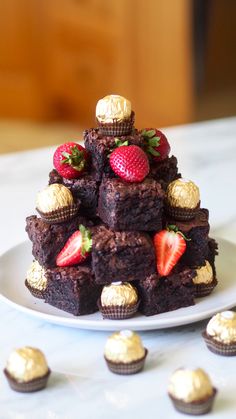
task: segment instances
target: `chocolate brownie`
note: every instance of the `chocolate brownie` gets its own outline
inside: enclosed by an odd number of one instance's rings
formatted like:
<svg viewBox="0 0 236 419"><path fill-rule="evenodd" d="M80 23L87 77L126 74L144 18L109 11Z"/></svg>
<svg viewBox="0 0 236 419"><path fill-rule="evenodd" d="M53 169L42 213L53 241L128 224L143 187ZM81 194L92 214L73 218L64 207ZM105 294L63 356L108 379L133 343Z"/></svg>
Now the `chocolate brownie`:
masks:
<svg viewBox="0 0 236 419"><path fill-rule="evenodd" d="M214 275L215 278L216 276L215 258L218 254L218 244L215 239L209 237L208 242L208 254L206 259L208 260L212 267Z"/></svg>
<svg viewBox="0 0 236 419"><path fill-rule="evenodd" d="M84 218L85 217L78 216L71 220L60 224L49 224L44 221L40 218L35 215L33 215L26 218L26 231L29 237L33 244L32 253L34 257L42 266L46 267L54 267L56 258L58 254L65 244L68 238L78 229L80 224L82 224L89 227L93 224Z"/></svg>
<svg viewBox="0 0 236 419"><path fill-rule="evenodd" d="M166 190L169 183L176 179L181 177L181 173L178 173L177 159L175 156L171 156L157 162L156 163L154 159L150 159L150 170L149 177L151 177L159 182L164 190Z"/></svg>
<svg viewBox="0 0 236 419"><path fill-rule="evenodd" d="M129 281L138 280L149 275L155 271L155 253L152 241L148 234L139 232L115 232L104 226L101 226L92 228L92 266L96 283L101 284L107 284L116 281Z"/></svg>
<svg viewBox="0 0 236 419"><path fill-rule="evenodd" d="M209 250L208 247L208 236L210 227L208 222L209 214L208 209L201 209L193 220L185 221L178 221L172 218L168 217L166 219L166 224L172 225L176 225L181 232L185 235L186 239L186 250L180 260L181 264L188 266L192 268L204 265L206 258L207 260Z"/></svg>
<svg viewBox="0 0 236 419"><path fill-rule="evenodd" d="M185 268L179 272L171 273L169 276L161 277L157 274L153 274L140 281L135 283L141 300L139 310L143 315L149 316L170 311L189 306L194 305L194 288L192 283L192 279L195 274L194 270L187 268Z"/></svg>
<svg viewBox="0 0 236 419"><path fill-rule="evenodd" d="M102 288L101 286L95 284L93 275L90 265L85 264L74 267L68 267L49 269L46 270L47 284L45 295L45 302L50 304L62 310L73 314L76 316L94 313L94 312L98 310L97 305L97 301L100 296Z"/></svg>
<svg viewBox="0 0 236 419"><path fill-rule="evenodd" d="M54 168L49 174L49 184L58 183L62 184L70 189L73 196L75 200L80 202L80 214L88 217L92 218L96 216L97 205L98 195L98 184L94 178L90 175L86 173L79 178L75 179L67 179L59 175L59 174Z"/></svg>
<svg viewBox="0 0 236 419"><path fill-rule="evenodd" d="M103 179L103 181L100 186L99 194L98 213L103 222L111 228L115 230L159 231L162 227L162 219L163 201L164 193L159 183L152 179L146 179L140 183L128 183L118 178L108 179Z"/></svg>
<svg viewBox="0 0 236 419"><path fill-rule="evenodd" d="M105 136L97 129L92 128L84 131L84 141L86 150L90 153L92 169L92 173L97 181L101 181L104 174L113 176L113 173L109 163L109 155L116 146L117 137ZM141 136L135 128L132 133L128 135L124 136L120 136L119 139L122 143L127 140L129 145L135 145L142 146L142 141Z"/></svg>

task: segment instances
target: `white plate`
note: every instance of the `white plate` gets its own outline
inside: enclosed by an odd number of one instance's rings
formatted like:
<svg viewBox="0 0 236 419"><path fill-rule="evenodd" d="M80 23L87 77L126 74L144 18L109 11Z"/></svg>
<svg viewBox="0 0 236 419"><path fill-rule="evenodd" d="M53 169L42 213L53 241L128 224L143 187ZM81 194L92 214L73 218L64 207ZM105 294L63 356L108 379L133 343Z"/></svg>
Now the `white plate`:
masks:
<svg viewBox="0 0 236 419"><path fill-rule="evenodd" d="M0 297L2 301L23 312L49 322L76 328L96 330L105 330L109 331L127 328L134 330L147 330L165 328L192 323L209 317L219 311L231 308L236 305L236 245L218 238L220 255L217 259L217 275L219 284L211 295L205 298L197 300L196 305L149 317L138 314L133 319L123 320L103 320L100 312L90 315L76 317L53 307L32 296L24 285L25 275L27 269L32 261L31 248L30 242L25 242L11 249L0 257Z"/></svg>

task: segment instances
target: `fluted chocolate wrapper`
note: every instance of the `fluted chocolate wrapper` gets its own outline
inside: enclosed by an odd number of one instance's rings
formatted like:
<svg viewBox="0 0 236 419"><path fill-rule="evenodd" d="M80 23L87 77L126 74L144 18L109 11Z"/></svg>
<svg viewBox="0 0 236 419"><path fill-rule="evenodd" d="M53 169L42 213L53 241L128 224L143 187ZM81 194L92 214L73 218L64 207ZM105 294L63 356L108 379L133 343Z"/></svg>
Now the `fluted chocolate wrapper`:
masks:
<svg viewBox="0 0 236 419"><path fill-rule="evenodd" d="M104 136L117 136L117 137L126 135L131 134L132 131L134 126L135 116L134 112L132 111L130 117L123 120L118 120L114 119L113 122L100 122L97 118L97 123L100 130Z"/></svg>
<svg viewBox="0 0 236 419"><path fill-rule="evenodd" d="M201 298L209 295L214 289L217 285L218 282L217 279L215 279L210 283L205 284L203 283L199 284L195 284L194 295L195 298Z"/></svg>
<svg viewBox="0 0 236 419"><path fill-rule="evenodd" d="M206 331L205 330L202 334L208 349L212 352L218 355L230 357L228 356L236 356L236 342L228 343L227 344L216 340L212 337L208 335Z"/></svg>
<svg viewBox="0 0 236 419"><path fill-rule="evenodd" d="M27 382L19 382L15 379L8 373L7 369L4 369L4 373L7 379L10 386L13 390L18 392L27 393L39 391L45 388L47 384L47 383L51 372L49 368L47 374L42 377L37 378L29 381Z"/></svg>
<svg viewBox="0 0 236 419"><path fill-rule="evenodd" d="M103 318L114 320L119 320L131 318L137 312L140 302L139 300L136 304L132 304L124 306L113 305L111 306L102 306L101 304L101 300L99 299L97 304L98 304L99 311L102 313Z"/></svg>
<svg viewBox="0 0 236 419"><path fill-rule="evenodd" d="M27 278L25 281L25 285L28 289L30 292L35 298L44 299L45 294L45 290L41 290L33 287L28 283Z"/></svg>
<svg viewBox="0 0 236 419"><path fill-rule="evenodd" d="M169 204L167 200L165 202L165 207L166 211L170 217L176 220L181 221L186 221L194 219L197 215L199 211L200 207L200 201L196 208L192 209L188 208L174 207Z"/></svg>
<svg viewBox="0 0 236 419"><path fill-rule="evenodd" d="M78 202L74 204L64 207L45 213L44 213L37 208L36 209L39 214L44 221L50 224L53 224L62 223L71 219L75 217L78 212L80 206Z"/></svg>
<svg viewBox="0 0 236 419"><path fill-rule="evenodd" d="M202 400L190 402L186 402L182 400L180 400L176 398L169 393L168 394L176 410L182 413L196 416L205 414L211 411L212 409L214 400L217 393L217 389L215 388L214 387L212 396L210 396Z"/></svg>
<svg viewBox="0 0 236 419"><path fill-rule="evenodd" d="M148 351L145 347L145 355L140 359L133 361L129 363L115 362L108 360L104 355L105 360L110 371L116 374L123 375L130 375L135 374L139 372L143 369L146 357L148 353Z"/></svg>

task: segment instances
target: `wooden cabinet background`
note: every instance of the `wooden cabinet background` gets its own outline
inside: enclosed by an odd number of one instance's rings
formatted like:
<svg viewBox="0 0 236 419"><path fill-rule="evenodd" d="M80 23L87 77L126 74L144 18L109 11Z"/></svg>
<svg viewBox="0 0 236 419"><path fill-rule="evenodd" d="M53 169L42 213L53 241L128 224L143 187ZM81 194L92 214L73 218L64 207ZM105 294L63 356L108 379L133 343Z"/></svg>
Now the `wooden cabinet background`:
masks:
<svg viewBox="0 0 236 419"><path fill-rule="evenodd" d="M137 126L168 125L191 121L193 114L193 98L191 24L191 2L187 0L174 1L170 0L0 0L0 117L29 118L39 120L73 120L83 126L94 125L94 111L97 100L107 94L114 93L122 94L131 100L136 113Z"/></svg>

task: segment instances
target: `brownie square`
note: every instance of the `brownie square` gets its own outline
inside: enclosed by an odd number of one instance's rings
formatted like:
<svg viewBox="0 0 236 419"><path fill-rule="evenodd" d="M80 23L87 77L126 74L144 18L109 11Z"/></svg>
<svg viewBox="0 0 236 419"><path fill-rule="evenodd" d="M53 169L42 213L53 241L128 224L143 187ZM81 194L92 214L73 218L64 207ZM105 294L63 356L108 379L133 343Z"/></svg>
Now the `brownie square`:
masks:
<svg viewBox="0 0 236 419"><path fill-rule="evenodd" d="M208 236L210 227L208 222L209 214L208 209L201 209L193 220L185 221L178 221L172 218L168 217L166 219L166 224L176 225L180 231L184 234L187 239L186 242L186 250L180 260L181 264L188 266L192 268L204 265L209 253L208 240Z"/></svg>
<svg viewBox="0 0 236 419"><path fill-rule="evenodd" d="M116 141L117 137L105 136L97 129L92 128L84 131L84 141L86 150L90 153L92 170L93 175L97 181L101 181L104 174L113 176L114 175L109 163L109 155L116 146ZM135 145L142 146L142 140L141 136L136 129L131 134L124 136L119 136L119 140L123 143L127 140L129 145Z"/></svg>
<svg viewBox="0 0 236 419"><path fill-rule="evenodd" d="M150 172L149 177L151 177L159 182L164 190L166 190L169 183L176 179L181 177L181 173L178 173L177 159L175 156L171 156L164 159L156 163L154 159L150 159Z"/></svg>
<svg viewBox="0 0 236 419"><path fill-rule="evenodd" d="M214 276L215 278L216 276L215 258L218 254L218 244L215 239L209 237L208 242L208 254L206 259L207 259L212 267Z"/></svg>
<svg viewBox="0 0 236 419"><path fill-rule="evenodd" d="M80 214L88 217L92 218L96 216L97 205L98 195L98 188L99 186L95 179L90 175L86 173L81 177L76 179L67 179L63 177L54 169L49 174L49 184L58 183L62 184L70 189L75 201L80 201Z"/></svg>
<svg viewBox="0 0 236 419"><path fill-rule="evenodd" d="M95 284L94 277L90 265L80 265L75 267L67 267L50 269L46 269L47 285L45 297L45 302L62 310L73 314L76 316L94 313L98 310L97 305L97 301L100 296L102 288L101 286Z"/></svg>
<svg viewBox="0 0 236 419"><path fill-rule="evenodd" d="M163 201L164 193L159 183L152 179L146 179L140 183L129 183L117 178L109 179L105 178L100 186L99 194L98 213L103 222L111 228L115 230L158 231L162 229L162 219Z"/></svg>
<svg viewBox="0 0 236 419"><path fill-rule="evenodd" d="M149 275L155 271L155 253L152 241L148 234L139 232L116 232L111 230L104 226L100 226L92 229L92 268L95 275L95 281L99 284L108 284L114 281L129 281L138 280Z"/></svg>
<svg viewBox="0 0 236 419"><path fill-rule="evenodd" d="M161 277L157 274L153 274L135 283L141 300L139 310L143 315L149 316L170 311L189 306L194 305L194 289L192 279L195 275L195 271L187 268L185 268L179 272L172 273L165 277Z"/></svg>
<svg viewBox="0 0 236 419"><path fill-rule="evenodd" d="M85 217L78 216L69 221L59 224L51 224L47 223L40 218L35 215L33 215L26 218L26 231L33 245L32 249L32 253L34 257L42 266L46 267L54 267L56 258L58 254L61 250L70 236L78 229L80 224L82 224L89 227L93 224L84 218Z"/></svg>

